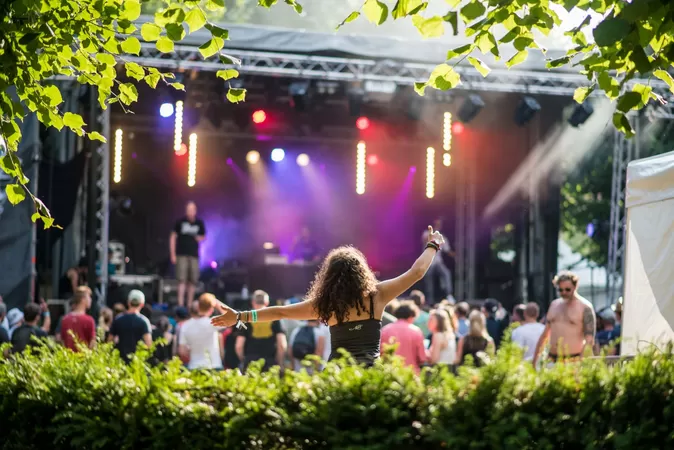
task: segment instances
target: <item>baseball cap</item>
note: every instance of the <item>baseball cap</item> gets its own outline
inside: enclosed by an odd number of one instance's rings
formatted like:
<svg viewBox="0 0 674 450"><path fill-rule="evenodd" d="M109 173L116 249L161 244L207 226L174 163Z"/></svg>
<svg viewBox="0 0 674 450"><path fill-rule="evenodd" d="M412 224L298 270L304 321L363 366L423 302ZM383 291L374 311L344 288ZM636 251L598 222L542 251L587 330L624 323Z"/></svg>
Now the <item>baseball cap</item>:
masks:
<svg viewBox="0 0 674 450"><path fill-rule="evenodd" d="M137 289L136 289L129 291L128 300L128 304L131 306L136 307L141 305L145 303L145 294L141 291Z"/></svg>
<svg viewBox="0 0 674 450"><path fill-rule="evenodd" d="M183 320L189 318L189 311L184 307L177 307L175 311L175 316L179 319Z"/></svg>
<svg viewBox="0 0 674 450"><path fill-rule="evenodd" d="M15 326L24 319L24 314L17 308L12 308L12 309L8 311L7 316L8 323L10 327L14 327Z"/></svg>

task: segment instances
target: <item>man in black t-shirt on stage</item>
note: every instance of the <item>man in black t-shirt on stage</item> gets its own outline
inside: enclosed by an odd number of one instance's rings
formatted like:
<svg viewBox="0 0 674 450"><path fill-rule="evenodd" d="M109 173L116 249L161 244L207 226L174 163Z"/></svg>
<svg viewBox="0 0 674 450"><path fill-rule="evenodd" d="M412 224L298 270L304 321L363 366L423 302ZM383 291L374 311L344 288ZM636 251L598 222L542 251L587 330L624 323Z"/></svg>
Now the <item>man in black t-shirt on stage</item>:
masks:
<svg viewBox="0 0 674 450"><path fill-rule="evenodd" d="M185 294L187 289L187 295L188 305L191 305L194 299L195 286L199 279L199 243L205 239L205 227L203 221L196 216L197 212L197 208L194 202L189 202L186 206L186 215L176 222L175 226L171 233L170 240L170 252L171 262L176 265L176 277L178 281L178 306L184 306Z"/></svg>

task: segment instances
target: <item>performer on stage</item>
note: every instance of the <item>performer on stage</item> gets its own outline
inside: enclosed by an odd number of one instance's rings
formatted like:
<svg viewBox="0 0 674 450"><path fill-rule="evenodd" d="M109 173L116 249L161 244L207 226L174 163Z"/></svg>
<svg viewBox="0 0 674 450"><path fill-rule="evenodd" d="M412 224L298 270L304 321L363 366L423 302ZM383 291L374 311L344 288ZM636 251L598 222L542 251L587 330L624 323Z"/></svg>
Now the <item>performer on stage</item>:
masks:
<svg viewBox="0 0 674 450"><path fill-rule="evenodd" d="M177 221L170 236L170 253L171 263L175 264L176 268L176 277L178 281L178 306L185 306L185 295L187 290L187 295L188 305L191 305L194 299L195 286L198 282L200 270L199 265L199 243L205 239L206 232L204 222L197 217L197 208L195 202L189 202L186 206L186 215Z"/></svg>
<svg viewBox="0 0 674 450"><path fill-rule="evenodd" d="M317 262L320 258L320 250L315 240L312 238L310 229L307 226L303 227L300 235L296 237L292 247L291 256L294 261Z"/></svg>
<svg viewBox="0 0 674 450"><path fill-rule="evenodd" d="M433 305L452 295L453 293L451 272L444 262L442 254L439 254L433 261L425 278L425 295L429 304ZM455 256L447 240L443 235L443 244L439 252L444 253L451 256ZM442 219L435 219L433 227L436 233L442 234ZM427 243L429 238L429 229L422 234L422 242L424 246Z"/></svg>
<svg viewBox="0 0 674 450"><path fill-rule="evenodd" d="M211 319L211 323L216 326L226 327L235 325L243 327L244 323L267 322L284 319L305 320L318 320L330 326L331 344L330 360L339 356L338 348L344 348L358 363L370 366L380 357L381 327L381 319L387 304L407 290L424 276L439 249L444 243L442 235L434 231L429 227L428 240L422 253L409 270L395 278L380 282L375 277L362 253L353 247L342 247L332 250L325 259L311 286L305 301L291 305L260 308L252 311L237 312L223 304L219 304L224 310L223 315Z"/></svg>

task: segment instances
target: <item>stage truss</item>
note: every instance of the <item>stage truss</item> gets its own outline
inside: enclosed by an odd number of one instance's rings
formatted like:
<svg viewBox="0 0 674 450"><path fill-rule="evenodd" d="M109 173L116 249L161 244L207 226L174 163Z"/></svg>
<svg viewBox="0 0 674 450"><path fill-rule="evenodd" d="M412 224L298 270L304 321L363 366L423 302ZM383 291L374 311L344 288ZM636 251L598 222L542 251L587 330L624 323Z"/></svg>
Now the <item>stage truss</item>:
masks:
<svg viewBox="0 0 674 450"><path fill-rule="evenodd" d="M152 43L142 43L140 56L126 57L126 60L145 66L168 69L215 71L233 67L243 74L247 74L348 82L353 81L392 81L401 85L407 85L426 80L436 65L387 60L329 57L287 53L226 49L227 56L232 57L232 63L224 64L217 55L204 61L196 46L176 45L173 53L167 54L160 53ZM540 70L515 70L495 69L485 78L471 67L456 66L463 80L458 89L476 91L507 92L571 97L577 87L591 84L584 75ZM623 272L622 257L624 237L624 175L627 164L638 155L638 149L634 151L636 139L628 140L621 134L616 132L614 138L613 182L611 204L611 231L609 247L609 298L619 290ZM457 221L457 261L456 294L458 298L474 298L475 288L475 274L476 226L474 177L469 174L464 174L457 189L457 205L463 214L458 214ZM658 80L631 80L630 85L637 83L650 84L657 93L667 94L667 86ZM674 118L674 110L670 109L658 112L660 118ZM593 95L603 95L598 91Z"/></svg>

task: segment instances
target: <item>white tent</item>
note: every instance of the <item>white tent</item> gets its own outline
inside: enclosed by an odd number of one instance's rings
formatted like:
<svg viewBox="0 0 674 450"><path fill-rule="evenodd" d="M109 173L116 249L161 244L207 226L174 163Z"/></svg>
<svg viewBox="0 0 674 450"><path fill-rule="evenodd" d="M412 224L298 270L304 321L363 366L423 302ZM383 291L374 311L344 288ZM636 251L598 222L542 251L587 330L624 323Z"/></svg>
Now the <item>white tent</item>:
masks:
<svg viewBox="0 0 674 450"><path fill-rule="evenodd" d="M674 152L631 162L627 170L626 199L627 217L625 267L625 284L621 354L632 355L647 349L651 343L661 347L665 342L674 340Z"/></svg>

